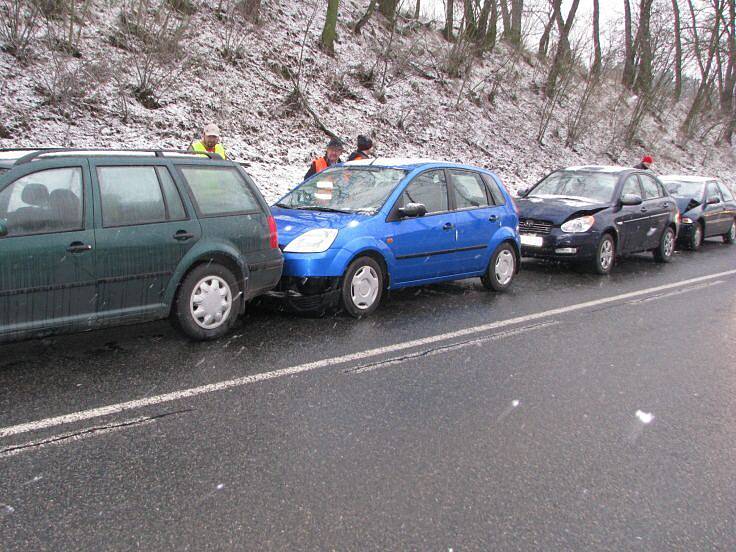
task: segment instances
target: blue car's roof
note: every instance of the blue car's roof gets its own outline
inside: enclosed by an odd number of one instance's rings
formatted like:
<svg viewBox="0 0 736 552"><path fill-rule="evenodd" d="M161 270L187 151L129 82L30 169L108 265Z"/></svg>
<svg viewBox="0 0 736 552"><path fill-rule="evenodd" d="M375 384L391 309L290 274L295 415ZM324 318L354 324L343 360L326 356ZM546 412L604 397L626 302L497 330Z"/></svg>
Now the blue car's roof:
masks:
<svg viewBox="0 0 736 552"><path fill-rule="evenodd" d="M419 158L387 158L380 158L351 161L342 164L346 166L368 166L403 169L410 171L425 166L433 166L437 165L464 168L477 170L482 168L476 167L438 160Z"/></svg>

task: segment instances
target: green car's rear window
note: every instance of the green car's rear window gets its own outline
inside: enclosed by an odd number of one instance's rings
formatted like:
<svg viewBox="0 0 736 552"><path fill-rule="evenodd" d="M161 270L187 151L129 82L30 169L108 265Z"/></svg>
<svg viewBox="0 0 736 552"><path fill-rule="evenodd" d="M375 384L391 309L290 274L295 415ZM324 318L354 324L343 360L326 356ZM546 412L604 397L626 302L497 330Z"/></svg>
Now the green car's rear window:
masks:
<svg viewBox="0 0 736 552"><path fill-rule="evenodd" d="M180 165L179 168L184 176L191 190L199 210L202 215L208 216L241 213L250 213L260 211L260 206L245 180L237 169L233 167L216 167L192 165Z"/></svg>

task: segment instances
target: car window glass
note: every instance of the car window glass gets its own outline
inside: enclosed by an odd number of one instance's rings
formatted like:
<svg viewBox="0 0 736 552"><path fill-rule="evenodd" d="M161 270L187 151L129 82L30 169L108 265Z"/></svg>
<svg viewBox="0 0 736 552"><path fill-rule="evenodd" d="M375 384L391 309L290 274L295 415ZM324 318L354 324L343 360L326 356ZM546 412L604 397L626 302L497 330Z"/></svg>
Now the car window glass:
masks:
<svg viewBox="0 0 736 552"><path fill-rule="evenodd" d="M443 170L434 170L425 172L414 178L404 191L403 196L403 205L410 203L419 203L425 205L428 213L435 213L449 210L448 204L447 185Z"/></svg>
<svg viewBox="0 0 736 552"><path fill-rule="evenodd" d="M728 186L722 183L718 183L718 186L720 190L725 201L733 201L734 197Z"/></svg>
<svg viewBox="0 0 736 552"><path fill-rule="evenodd" d="M260 210L259 204L244 179L236 168L230 167L219 167L192 165L179 166L191 190L199 209L203 215L212 215L254 212Z"/></svg>
<svg viewBox="0 0 736 552"><path fill-rule="evenodd" d="M0 218L6 221L9 236L57 232L83 229L83 190L81 167L69 167L39 171L20 178L0 192Z"/></svg>
<svg viewBox="0 0 736 552"><path fill-rule="evenodd" d="M186 218L186 214L178 191L167 167L157 166L156 171L162 186L168 210L168 216L169 220L181 220Z"/></svg>
<svg viewBox="0 0 736 552"><path fill-rule="evenodd" d="M484 181L491 194L491 196L495 205L502 205L506 202L505 198L498 185L495 181L491 176L486 174L482 174L482 178Z"/></svg>
<svg viewBox="0 0 736 552"><path fill-rule="evenodd" d="M629 176L626 180L623 186L622 190L621 195L634 195L642 197L642 192L638 180L635 176Z"/></svg>
<svg viewBox="0 0 736 552"><path fill-rule="evenodd" d="M165 206L155 167L125 166L117 167L98 167L97 172L101 198L103 226L110 227L162 222L166 220Z"/></svg>
<svg viewBox="0 0 736 552"><path fill-rule="evenodd" d="M646 200L652 199L660 197L660 193L655 180L651 177L640 173L639 178L641 183L643 194L643 199Z"/></svg>
<svg viewBox="0 0 736 552"><path fill-rule="evenodd" d="M456 209L474 208L488 206L488 200L485 187L479 175L473 172L449 170L453 186L453 193L455 200Z"/></svg>
<svg viewBox="0 0 736 552"><path fill-rule="evenodd" d="M706 199L716 198L720 200L722 199L716 183L712 182L708 182L706 190Z"/></svg>

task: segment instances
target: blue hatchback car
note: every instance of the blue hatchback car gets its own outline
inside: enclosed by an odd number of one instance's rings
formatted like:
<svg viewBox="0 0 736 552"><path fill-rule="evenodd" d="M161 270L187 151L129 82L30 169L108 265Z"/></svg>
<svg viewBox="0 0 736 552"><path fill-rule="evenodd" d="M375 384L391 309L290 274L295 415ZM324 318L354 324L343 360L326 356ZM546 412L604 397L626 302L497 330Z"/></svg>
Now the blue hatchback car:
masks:
<svg viewBox="0 0 736 552"><path fill-rule="evenodd" d="M486 288L499 291L509 286L520 265L520 242L516 206L497 176L489 171L471 166L423 160L373 159L336 165L315 175L282 198L271 208L278 227L279 244L284 254L284 272L279 285L270 295L283 299L291 310L321 312L338 305L355 317L364 317L376 309L385 290L479 276Z"/></svg>

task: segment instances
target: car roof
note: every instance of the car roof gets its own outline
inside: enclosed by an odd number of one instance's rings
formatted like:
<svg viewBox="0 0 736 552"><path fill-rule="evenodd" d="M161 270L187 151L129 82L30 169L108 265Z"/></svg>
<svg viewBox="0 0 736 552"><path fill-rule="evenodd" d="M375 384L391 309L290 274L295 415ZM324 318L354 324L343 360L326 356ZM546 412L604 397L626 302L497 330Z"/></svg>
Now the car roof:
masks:
<svg viewBox="0 0 736 552"><path fill-rule="evenodd" d="M582 165L576 166L567 167L561 170L572 171L601 172L601 173L616 174L635 169L628 167L617 166L611 165Z"/></svg>
<svg viewBox="0 0 736 552"><path fill-rule="evenodd" d="M430 165L437 165L455 167L471 168L477 170L485 170L478 167L473 167L466 165L438 160L422 158L394 158L386 157L379 158L349 161L342 164L348 166L367 166L391 168L395 168L409 170L413 170L420 167Z"/></svg>
<svg viewBox="0 0 736 552"><path fill-rule="evenodd" d="M715 181L718 179L711 177L687 175L670 174L672 175L663 175L659 177L661 181L673 182L677 181L681 182L704 183Z"/></svg>
<svg viewBox="0 0 736 552"><path fill-rule="evenodd" d="M18 161L27 162L35 159L55 157L134 157L138 158L143 157L187 158L192 160L205 161L212 159L208 153L206 158L201 153L197 153L177 150L155 149L110 149L98 148L86 149L64 148L20 148L16 149L0 149L0 168L12 168ZM218 156L217 161L223 161Z"/></svg>

